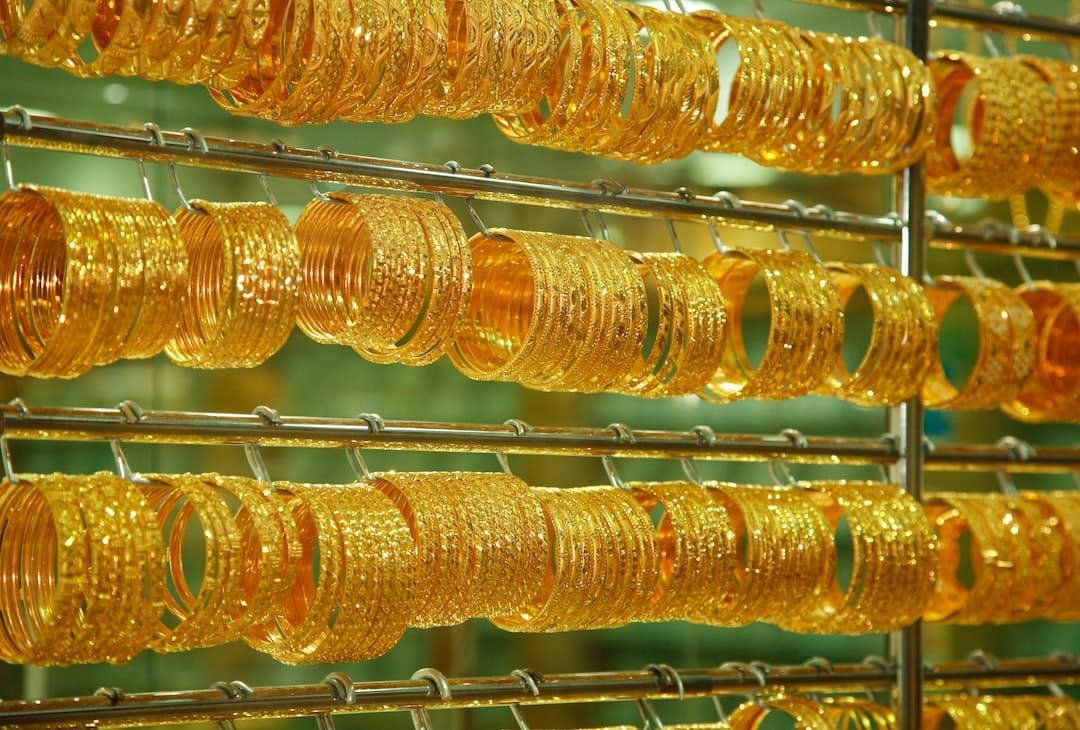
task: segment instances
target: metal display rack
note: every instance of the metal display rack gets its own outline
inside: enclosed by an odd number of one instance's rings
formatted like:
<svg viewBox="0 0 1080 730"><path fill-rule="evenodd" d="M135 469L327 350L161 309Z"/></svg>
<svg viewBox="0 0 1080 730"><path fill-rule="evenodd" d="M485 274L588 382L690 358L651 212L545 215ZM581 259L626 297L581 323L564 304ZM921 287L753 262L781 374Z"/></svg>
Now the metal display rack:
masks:
<svg viewBox="0 0 1080 730"><path fill-rule="evenodd" d="M671 698L676 699L750 693L760 690L808 692L858 692L889 689L896 684L897 668L878 657L859 664L831 664L819 658L803 665L775 667L759 663L730 663L714 669L675 670L665 665L653 665L644 671L541 675L521 669L508 676L450 679L431 669L419 670L411 680L355 683L341 672L329 675L323 683L252 688L241 681L222 682L209 689L125 694L119 688L103 687L90 696L35 701L0 702L0 727L102 728L158 725L187 722L306 716L326 717L334 714L483 707L601 702ZM1080 664L1072 657L993 662L971 661L936 665L924 669L926 680L935 689L1024 687L1036 683L1070 684L1080 682Z"/></svg>
<svg viewBox="0 0 1080 730"><path fill-rule="evenodd" d="M922 165L909 168L899 180L894 216L870 216L794 204L781 205L743 200L731 194L631 189L609 179L585 183L500 173L487 166L474 169L363 157L329 150L206 137L194 130L129 129L32 115L17 107L0 111L0 143L13 145L366 186L684 221L714 221L732 225L799 230L895 244L900 272L922 281L928 245L1059 259L1080 258L1080 240L1049 237L1041 228L1017 230L1001 224L959 225L928 209ZM254 414L189 413L141 410L129 403L115 409L29 408L19 402L0 409L3 439L113 440L178 443L412 449L623 456L875 464L890 467L892 478L920 500L924 469L1008 469L1018 471L1070 471L1080 469L1080 448L1041 448L1023 456L1008 443L924 447L923 408L917 398L889 411L889 438L807 438L796 432L765 436L717 434L702 426L685 432L628 429L618 423L607 429L534 429L520 422L492 425L384 421L372 415L351 419L321 419L281 416L266 408ZM762 687L828 691L861 688L892 689L902 730L918 729L924 690L977 683L982 687L1080 681L1080 665L1070 659L924 666L921 626L917 623L893 636L891 662L874 665L838 665L825 672L819 667L730 668L547 676L531 685L519 676L449 680L444 686L423 680L355 684L341 676L324 684L251 688L236 682L213 689L132 694L106 689L92 697L0 703L0 725L115 726L206 720L418 708L473 707L738 693ZM930 28L938 22L1068 43L1080 40L1080 24L1025 13L1013 2L985 8L926 0L827 0L828 4L903 16L904 43L921 59L928 54Z"/></svg>

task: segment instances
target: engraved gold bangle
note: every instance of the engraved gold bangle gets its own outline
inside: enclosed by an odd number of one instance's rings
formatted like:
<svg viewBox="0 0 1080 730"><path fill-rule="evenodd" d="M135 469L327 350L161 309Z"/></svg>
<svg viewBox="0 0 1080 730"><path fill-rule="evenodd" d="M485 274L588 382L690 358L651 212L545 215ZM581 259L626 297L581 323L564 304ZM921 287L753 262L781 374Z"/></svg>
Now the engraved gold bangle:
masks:
<svg viewBox="0 0 1080 730"><path fill-rule="evenodd" d="M967 277L938 277L927 292L935 313L936 320L940 323L953 302L960 296L967 298L974 309L979 327L979 348L976 362L966 383L959 388L949 380L938 357L934 359L922 391L922 397L927 406L942 409L966 409L995 408L1011 399L1019 392L1033 365L1035 330L1032 311L1019 295L1003 284L988 279Z"/></svg>

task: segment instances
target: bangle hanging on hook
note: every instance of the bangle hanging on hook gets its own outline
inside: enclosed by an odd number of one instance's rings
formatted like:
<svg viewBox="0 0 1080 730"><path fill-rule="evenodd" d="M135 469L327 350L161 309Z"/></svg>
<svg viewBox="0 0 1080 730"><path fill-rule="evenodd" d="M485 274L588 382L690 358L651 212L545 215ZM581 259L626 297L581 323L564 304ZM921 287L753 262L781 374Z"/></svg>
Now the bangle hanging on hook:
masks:
<svg viewBox="0 0 1080 730"><path fill-rule="evenodd" d="M619 489L629 491L629 488L620 475L616 466L612 455L606 454L601 457L602 464L611 485ZM607 428L615 433L618 444L635 444L636 440L630 427L624 423L611 423Z"/></svg>

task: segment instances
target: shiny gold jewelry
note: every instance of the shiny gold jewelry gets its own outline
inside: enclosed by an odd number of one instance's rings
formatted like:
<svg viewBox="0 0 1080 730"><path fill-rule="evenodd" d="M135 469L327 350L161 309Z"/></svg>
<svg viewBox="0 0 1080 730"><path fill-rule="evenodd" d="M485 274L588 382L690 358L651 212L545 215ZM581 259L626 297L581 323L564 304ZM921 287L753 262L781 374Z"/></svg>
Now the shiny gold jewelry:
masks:
<svg viewBox="0 0 1080 730"><path fill-rule="evenodd" d="M835 726L829 723L825 710L820 703L798 695L781 695L744 703L728 716L728 724L731 730L756 730L765 720L766 716L775 712L785 714L791 717L797 730L834 730Z"/></svg>
<svg viewBox="0 0 1080 730"><path fill-rule="evenodd" d="M924 616L926 620L959 623L1005 623L1016 609L1014 601L1030 600L1032 581L1032 549L1028 516L1015 500L1000 494L963 495L959 494L938 494L926 503L926 511L938 534L939 571L935 595ZM963 586L956 574L961 564L960 539L964 533L971 533L971 562L975 577L970 588Z"/></svg>
<svg viewBox="0 0 1080 730"><path fill-rule="evenodd" d="M1019 295L1003 284L988 279L967 277L937 277L933 286L926 289L939 325L954 301L963 296L969 300L975 312L979 328L979 347L977 359L966 383L958 387L951 382L944 370L939 357L935 357L922 391L922 398L928 407L943 409L969 409L994 408L1013 399L1020 390L1032 369L1036 331L1032 311Z"/></svg>
<svg viewBox="0 0 1080 730"><path fill-rule="evenodd" d="M229 204L192 201L193 212L181 208L176 214L179 229L187 247L189 266L189 290L178 328L165 350L175 364L200 368L253 367L263 362L283 346L294 326L300 283L299 251L291 227L283 214L271 205L263 203L241 203Z"/></svg>
<svg viewBox="0 0 1080 730"><path fill-rule="evenodd" d="M1033 312L1035 336L1033 369L1014 398L1002 404L1002 409L1015 419L1032 422L1074 421L1080 418L1080 369L1077 358L1080 353L1080 286L1040 281L1028 286L1018 287L1017 293Z"/></svg>
<svg viewBox="0 0 1080 730"><path fill-rule="evenodd" d="M852 571L846 589L835 581L827 594L781 624L786 629L819 633L862 633L890 631L911 624L922 616L933 594L937 559L934 533L921 506L897 486L872 482L810 482L805 484L808 495L823 511L833 532L843 517L852 533Z"/></svg>
<svg viewBox="0 0 1080 730"><path fill-rule="evenodd" d="M470 247L458 221L442 203L404 197L334 193L329 201L313 200L298 219L295 231L300 250L302 276L306 284L301 293L298 320L302 329L316 341L351 345L367 359L380 363L398 362L420 366L436 360L446 351L470 301L472 280Z"/></svg>
<svg viewBox="0 0 1080 730"><path fill-rule="evenodd" d="M658 586L641 620L657 621L670 620L701 620L710 616L716 604L727 604L732 600L737 588L736 578L737 546L735 529L721 504L703 487L691 483L672 482L668 483L631 483L632 493L648 513L655 514L658 509L663 511L656 529L656 540L659 559L659 579Z"/></svg>
<svg viewBox="0 0 1080 730"><path fill-rule="evenodd" d="M656 330L651 343L640 364L619 387L621 391L647 397L660 397L693 394L705 387L720 366L723 355L723 338L726 314L722 291L700 263L682 254L648 253L631 255L643 277L652 277L655 282L657 306L655 314Z"/></svg>
<svg viewBox="0 0 1080 730"><path fill-rule="evenodd" d="M1011 59L981 58L960 52L948 52L931 59L930 68L939 101L936 143L928 149L926 160L928 183L933 192L958 196L1003 199L1037 185L1047 130L1047 111L1053 108L1054 103L1047 87L1031 67ZM961 159L953 149L950 137L958 104L968 86L974 86L976 94L967 111L967 125L972 141L972 152L966 159ZM1009 176L999 174L1004 169L1010 170Z"/></svg>
<svg viewBox="0 0 1080 730"><path fill-rule="evenodd" d="M720 287L727 303L724 359L709 385L700 395L708 400L720 402L741 398L777 399L803 395L819 387L827 376L839 355L843 329L843 312L838 294L829 282L828 273L806 253L791 251L752 250L730 250L710 255L703 264ZM742 313L751 282L758 273L764 279L768 292L772 318L765 351L756 367L749 363L742 335Z"/></svg>
<svg viewBox="0 0 1080 730"><path fill-rule="evenodd" d="M494 623L504 630L538 632L561 631L619 626L644 617L657 586L658 570L656 540L648 515L630 492L612 487L588 487L572 489L533 489L534 494L543 506L551 547L541 589L524 610L511 615L492 617Z"/></svg>
<svg viewBox="0 0 1080 730"><path fill-rule="evenodd" d="M244 639L254 647L290 664L357 661L380 655L393 646L405 630L407 614L413 604L417 572L416 551L404 519L391 500L377 490L365 485L287 485L280 485L293 495L285 498L297 529L297 541L304 549L294 584L269 621L248 631ZM314 549L318 547L318 568L315 572Z"/></svg>
<svg viewBox="0 0 1080 730"><path fill-rule="evenodd" d="M923 288L913 280L885 267L872 264L828 264L828 272L840 298L841 306L845 306L857 289L862 287L870 300L872 321L871 339L865 355L854 373L849 373L841 356L837 358L834 370L820 391L864 406L897 404L918 394L938 352L937 327L934 312Z"/></svg>

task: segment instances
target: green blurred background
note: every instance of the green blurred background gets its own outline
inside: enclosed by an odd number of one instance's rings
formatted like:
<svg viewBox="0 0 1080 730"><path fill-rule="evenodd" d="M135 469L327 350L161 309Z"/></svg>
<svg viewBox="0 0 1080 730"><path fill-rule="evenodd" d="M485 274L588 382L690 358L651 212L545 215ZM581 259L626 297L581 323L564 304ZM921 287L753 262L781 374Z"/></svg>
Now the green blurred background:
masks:
<svg viewBox="0 0 1080 730"><path fill-rule="evenodd" d="M746 402L717 407L690 397L656 401L611 395L570 395L533 392L512 384L472 383L443 361L425 368L372 365L344 347L317 345L296 331L286 347L259 369L209 372L176 368L163 357L102 367L72 382L0 378L0 396L43 406L109 406L130 398L147 408L246 412L263 403L291 415L342 417L373 411L387 418L494 423L517 417L537 425L604 425L618 420L639 428L685 429L703 423L720 432L772 433L791 426L811 435L873 435L885 432L885 412L814 397L783 403ZM329 145L350 153L433 163L454 159L471 168L488 162L500 171L584 181L610 177L631 186L670 189L685 185L702 194L728 188L746 199L826 204L840 210L880 214L892 209L890 178L822 177L777 173L729 156L700 154L649 168L517 145L503 138L488 118L464 122L423 118L396 126L343 124L284 129L261 121L230 117L202 90L128 79L85 80L0 57L0 105L21 104L34 112L111 124L138 125L151 120L167 130L193 126L207 135L266 141L279 136L292 146ZM357 680L401 679L423 666L435 666L450 676L504 674L526 665L543 672L629 669L660 661L679 667L714 665L733 659L795 664L817 654L839 663L886 651L886 637L821 637L792 635L764 625L729 630L675 623L566 634L516 636L477 621L449 629L411 630L387 656L350 666L286 667L240 644L173 655L143 654L127 665L41 669L0 666L0 698L83 695L103 684L129 691L205 687L218 680L240 679L252 684L317 682L331 669L344 670ZM1080 632L1073 626L1041 622L999 628L927 626L926 649L929 660L958 659L977 647L1006 658L1080 649ZM138 196L141 184L133 161L12 148L16 179L106 194ZM934 440L990 442L1010 433L1039 445L1080 444L1076 426L1025 426L997 413L936 413L927 414L927 432ZM129 446L125 453L136 470L248 473L239 447ZM86 472L113 467L106 444L15 443L12 447L17 470ZM331 450L262 450L275 479L344 482L352 477L345 455ZM564 486L604 482L599 459L515 456L512 468L532 484ZM488 225L584 233L579 217L570 211L481 202L477 207ZM257 180L251 175L179 168L187 196L228 201L264 199ZM861 13L768 0L770 15L815 30L865 34L868 24ZM638 720L632 704L603 706L553 707L526 711L534 727L579 727ZM495 457L372 451L366 456L372 469L497 469ZM615 242L640 250L669 250L672 244L662 221L606 217ZM943 341L943 359L958 374L968 367L976 345L971 318L951 317ZM437 714L436 727L508 727L513 720L505 709ZM748 482L770 482L766 464L700 463L703 477ZM625 460L619 466L625 479L679 479L682 473L676 461ZM1008 216L1005 208L972 201L934 200L932 204L957 221ZM927 489L996 489L994 474L928 474ZM760 350L768 329L765 292L755 289L746 324L751 349ZM292 220L311 197L305 184L274 178L274 194ZM860 242L814 239L825 258L872 261L871 246ZM849 314L847 352L853 366L868 329L865 302L857 300ZM679 224L679 237L690 254L705 257L714 245L704 225ZM728 245L775 246L776 234L723 229ZM796 476L877 477L876 469L796 467ZM714 716L706 704L663 705L664 718L708 720ZM163 165L148 167L156 198L172 208L177 202ZM983 255L980 263L993 278L1020 282L1011 259ZM966 273L960 254L934 251L929 264L931 273ZM1072 264L1031 261L1034 276L1076 281ZM978 36L938 30L935 46L978 49ZM1016 478L1020 486L1072 488L1070 475ZM385 723L408 727L407 715L340 718L343 726ZM1066 15L1061 1L1026 5L1029 12ZM1029 197L1035 221L1045 212L1045 200ZM749 15L749 4L729 3L720 10ZM1045 44L1034 51L1055 56L1060 50Z"/></svg>

